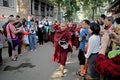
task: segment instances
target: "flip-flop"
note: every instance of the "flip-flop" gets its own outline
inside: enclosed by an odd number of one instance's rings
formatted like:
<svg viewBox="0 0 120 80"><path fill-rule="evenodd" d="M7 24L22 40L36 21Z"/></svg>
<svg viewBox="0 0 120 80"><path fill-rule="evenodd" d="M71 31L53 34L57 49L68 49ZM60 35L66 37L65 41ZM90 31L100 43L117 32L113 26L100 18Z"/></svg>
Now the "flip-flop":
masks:
<svg viewBox="0 0 120 80"><path fill-rule="evenodd" d="M75 73L77 74L76 75L83 77L86 75L80 73L80 71L79 71Z"/></svg>

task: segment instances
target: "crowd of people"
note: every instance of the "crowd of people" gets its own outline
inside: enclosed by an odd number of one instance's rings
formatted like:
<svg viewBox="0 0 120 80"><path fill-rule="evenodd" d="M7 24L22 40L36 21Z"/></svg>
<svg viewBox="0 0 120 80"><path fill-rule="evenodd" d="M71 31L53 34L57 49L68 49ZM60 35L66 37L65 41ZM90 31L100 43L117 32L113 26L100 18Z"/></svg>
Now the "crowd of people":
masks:
<svg viewBox="0 0 120 80"><path fill-rule="evenodd" d="M59 76L63 77L64 75L64 70L66 63L68 53L73 51L72 49L74 45L77 48L75 49L79 49L78 55L79 65L80 65L79 68L78 72L75 73L79 76L85 77L85 80L100 80L100 78L103 78L103 80L119 80L120 78L120 18L113 19L113 17L108 17L103 14L102 14L99 19L95 21L83 20L82 22L78 23L74 23L72 22L68 23L54 24L51 27L53 31L51 36L55 38L52 38L54 45L55 49L54 53L52 57L52 60L60 64L60 66L59 68L61 72L61 75ZM100 77L101 76L103 77Z"/></svg>
<svg viewBox="0 0 120 80"><path fill-rule="evenodd" d="M0 55L1 53L0 60L1 62L0 63L2 66L2 51L4 40L5 39L7 40L8 44L8 51L9 57L10 57L12 61L17 61L19 55L21 55L27 51L27 46L29 47L29 51L36 51L37 46L37 42L41 45L43 45L43 43L49 41L50 28L50 24L48 22L47 17L43 23L33 17L27 19L23 18L20 18L19 14L18 16L17 14L15 18L14 15L10 15L7 19L7 21L2 24L1 23L0 32ZM38 39L37 37L38 35Z"/></svg>
<svg viewBox="0 0 120 80"><path fill-rule="evenodd" d="M18 56L23 53L20 51L25 51L28 44L29 46L29 50L32 51L36 51L37 46L37 42L41 45L43 45L45 41L46 42L50 41L53 43L54 47L54 53L52 56L52 60L60 64L59 68L61 72L60 78L64 76L64 69L66 64L67 58L69 51L72 55L73 50L73 46L75 46L76 50L79 50L78 53L79 69L77 73L76 71L76 75L80 76L85 77L85 80L100 80L101 76L105 80L119 80L120 78L120 18L113 19L113 17L108 17L103 14L99 17L99 19L95 21L90 21L86 19L78 23L72 22L67 22L69 23L64 22L60 23L58 21L54 21L50 26L48 19L47 19L43 22L40 21L36 19L32 18L28 20L24 19L20 19L20 17L18 14L15 19L13 15L8 16L8 20L3 26L3 30L0 29L0 65L2 65L2 57L3 39L2 35L6 33L6 37L8 42L8 49L9 57L10 57L12 61L16 61L18 57ZM38 39L35 37L38 36Z"/></svg>

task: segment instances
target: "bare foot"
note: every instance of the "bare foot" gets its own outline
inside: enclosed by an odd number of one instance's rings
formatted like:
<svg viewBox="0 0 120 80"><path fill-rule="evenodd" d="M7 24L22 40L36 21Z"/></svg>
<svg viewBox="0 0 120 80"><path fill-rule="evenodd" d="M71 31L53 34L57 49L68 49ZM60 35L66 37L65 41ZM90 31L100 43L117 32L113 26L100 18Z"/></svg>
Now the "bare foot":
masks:
<svg viewBox="0 0 120 80"><path fill-rule="evenodd" d="M64 73L62 73L61 72L60 77L64 77Z"/></svg>

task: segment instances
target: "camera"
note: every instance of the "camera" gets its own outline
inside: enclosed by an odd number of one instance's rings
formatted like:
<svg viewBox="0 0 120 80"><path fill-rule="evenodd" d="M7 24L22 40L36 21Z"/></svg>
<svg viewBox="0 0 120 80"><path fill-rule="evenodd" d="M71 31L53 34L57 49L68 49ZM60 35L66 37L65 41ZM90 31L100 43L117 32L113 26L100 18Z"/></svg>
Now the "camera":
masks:
<svg viewBox="0 0 120 80"><path fill-rule="evenodd" d="M31 33L35 32L33 31L35 30L31 30Z"/></svg>

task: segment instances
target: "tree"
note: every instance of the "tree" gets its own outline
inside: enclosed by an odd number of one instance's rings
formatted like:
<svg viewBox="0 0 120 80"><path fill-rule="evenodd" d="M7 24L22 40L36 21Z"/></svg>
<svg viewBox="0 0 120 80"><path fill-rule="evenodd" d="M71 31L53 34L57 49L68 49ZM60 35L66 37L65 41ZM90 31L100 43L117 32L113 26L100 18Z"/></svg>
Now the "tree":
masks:
<svg viewBox="0 0 120 80"><path fill-rule="evenodd" d="M78 10L79 11L80 10L80 6L78 5L77 4L77 0L65 0L65 4L66 8L65 16L64 16L67 20L68 21L73 21L74 17Z"/></svg>
<svg viewBox="0 0 120 80"><path fill-rule="evenodd" d="M88 16L89 15L89 17L91 17L92 20L94 20L95 13L97 15L98 14L98 11L100 13L101 11L100 10L102 10L102 7L103 7L107 5L105 3L108 2L108 0L81 0L81 3L82 3L82 9L83 9L83 11L85 13L85 16ZM92 14L91 14L92 11ZM90 14L87 13L90 13ZM90 14L91 14L91 15Z"/></svg>
<svg viewBox="0 0 120 80"><path fill-rule="evenodd" d="M30 1L28 0L17 0L18 11L18 15L20 15L20 16L25 18L29 15L31 14L30 5Z"/></svg>
<svg viewBox="0 0 120 80"><path fill-rule="evenodd" d="M94 20L94 16L98 15L98 14L102 13L103 9L102 8L106 6L108 5L108 1L111 1L109 0L51 0L57 3L58 5L58 9L59 7L58 11L60 12L60 8L63 7L65 7L66 11L64 15L64 17L65 17L67 21L71 21L75 18L77 11L81 10L80 9L81 6L82 8L82 12L84 15L84 16L89 18L90 19ZM59 13L58 16L59 18ZM107 2L107 5L106 4Z"/></svg>
<svg viewBox="0 0 120 80"><path fill-rule="evenodd" d="M68 21L72 21L73 19L74 13L75 15L77 11L80 10L79 6L77 4L77 0L49 0L55 3L53 4L57 4L58 6L58 19L60 22L60 8L62 7L63 9L63 6L66 10L65 14L64 15L65 19Z"/></svg>
<svg viewBox="0 0 120 80"><path fill-rule="evenodd" d="M49 0L52 2L56 5L57 5L58 9L58 13L57 18L60 23L61 21L60 14L61 10L61 8L60 10L62 3L63 5L63 0Z"/></svg>

